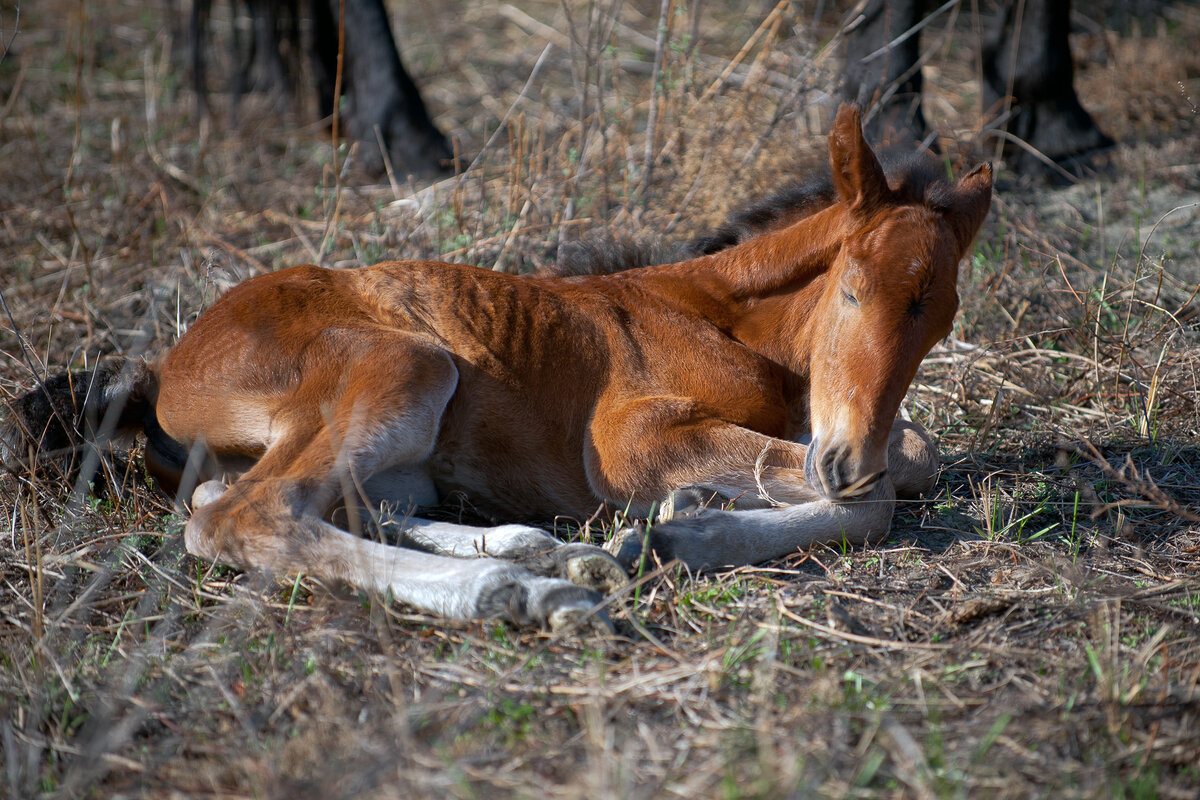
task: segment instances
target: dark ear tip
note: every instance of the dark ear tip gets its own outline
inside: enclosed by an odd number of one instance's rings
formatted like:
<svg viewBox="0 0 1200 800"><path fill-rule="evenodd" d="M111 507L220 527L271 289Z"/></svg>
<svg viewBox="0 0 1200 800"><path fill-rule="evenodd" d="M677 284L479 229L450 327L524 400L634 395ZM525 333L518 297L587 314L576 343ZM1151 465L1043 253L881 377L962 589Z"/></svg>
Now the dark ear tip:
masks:
<svg viewBox="0 0 1200 800"><path fill-rule="evenodd" d="M975 186L981 188L985 185L991 187L994 181L994 168L991 161L985 161L976 166L960 178L961 184Z"/></svg>
<svg viewBox="0 0 1200 800"><path fill-rule="evenodd" d="M856 103L844 102L839 105L834 123L834 128L839 128L848 125L855 127L861 127L861 109Z"/></svg>

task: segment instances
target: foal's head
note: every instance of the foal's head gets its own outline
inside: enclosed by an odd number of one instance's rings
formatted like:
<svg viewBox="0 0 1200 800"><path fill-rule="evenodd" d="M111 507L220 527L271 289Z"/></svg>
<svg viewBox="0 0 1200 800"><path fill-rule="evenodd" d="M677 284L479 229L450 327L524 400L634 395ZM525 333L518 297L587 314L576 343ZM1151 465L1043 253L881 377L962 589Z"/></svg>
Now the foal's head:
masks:
<svg viewBox="0 0 1200 800"><path fill-rule="evenodd" d="M886 473L889 433L904 395L922 359L935 343L949 334L958 304L956 288L958 266L987 214L991 202L992 172L990 164L980 165L953 184L919 170L894 177L890 186L878 160L863 138L858 109L841 107L829 137L833 181L839 198L841 244L829 270L807 332L810 339L810 413L812 440L805 471L811 485L829 500L844 501L869 493Z"/></svg>

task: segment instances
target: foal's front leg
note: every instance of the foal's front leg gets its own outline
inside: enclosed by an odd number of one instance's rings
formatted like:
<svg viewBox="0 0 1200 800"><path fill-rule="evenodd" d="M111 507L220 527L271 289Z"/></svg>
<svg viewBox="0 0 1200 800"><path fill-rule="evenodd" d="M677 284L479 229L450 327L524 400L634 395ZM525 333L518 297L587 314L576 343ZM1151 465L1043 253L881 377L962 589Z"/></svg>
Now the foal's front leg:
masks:
<svg viewBox="0 0 1200 800"><path fill-rule="evenodd" d="M917 423L896 418L889 437L888 461L888 476L894 486L897 498L904 500L917 499L931 490L936 484L940 469L939 460L936 446L926 430Z"/></svg>
<svg viewBox="0 0 1200 800"><path fill-rule="evenodd" d="M930 487L937 476L936 449L919 425L897 420L889 441L889 478L881 481L868 493L849 502L829 503L809 486L804 475L805 445L776 439L733 425L692 415L688 401L658 399L620 406L621 424L594 432L595 468L591 478L615 498L639 493L678 497L680 492L714 492L745 506L747 499L758 508L736 511L694 507L629 535L617 543L617 559L628 567L640 557L645 541L662 558L678 558L693 568L759 563L815 544L837 542L860 543L880 539L888 532L897 495L912 497Z"/></svg>
<svg viewBox="0 0 1200 800"><path fill-rule="evenodd" d="M895 503L895 493L890 483L882 480L871 492L849 502L835 503L824 500L814 500L781 507L729 511L707 508L635 529L615 543L617 561L631 568L641 559L647 544L660 560L679 559L693 570L756 564L819 544L841 543L858 544L882 539L889 530Z"/></svg>

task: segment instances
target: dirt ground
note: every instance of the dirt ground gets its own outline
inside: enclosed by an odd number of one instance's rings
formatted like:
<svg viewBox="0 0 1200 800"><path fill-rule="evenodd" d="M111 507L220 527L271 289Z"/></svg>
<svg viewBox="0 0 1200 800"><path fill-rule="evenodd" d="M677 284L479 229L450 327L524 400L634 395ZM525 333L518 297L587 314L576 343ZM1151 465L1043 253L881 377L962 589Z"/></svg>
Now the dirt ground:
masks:
<svg viewBox="0 0 1200 800"><path fill-rule="evenodd" d="M903 408L938 436L944 470L935 493L899 509L891 538L878 547L808 551L758 567L692 577L673 565L653 572L609 604L621 635L585 641L491 622L450 623L310 577L246 575L184 554L180 513L146 481L137 449L83 479L54 461L0 476L0 795L115 798L700 797L1195 797L1200 795L1200 173L1200 10L1193 3L1077 3L1073 40L1081 98L1119 145L1072 181L1013 175L1000 166L993 211L960 277L961 312L953 334L926 359ZM816 2L456 2L392 3L393 26L438 123L455 138L463 172L434 185L362 174L344 143L336 152L308 94L254 91L233 112L227 44L246 19L216 4L212 119L198 119L186 69L186 12L169 3L40 1L0 6L0 67L0 399L32 386L36 374L92 363L102 353L162 353L224 288L247 276L301 262L346 268L390 258L440 258L518 272L552 263L561 244L602 228L675 239L706 229L731 208L822 160L839 68L839 4ZM927 115L954 172L996 155L996 139L981 131L973 3L961 3L926 30Z"/></svg>

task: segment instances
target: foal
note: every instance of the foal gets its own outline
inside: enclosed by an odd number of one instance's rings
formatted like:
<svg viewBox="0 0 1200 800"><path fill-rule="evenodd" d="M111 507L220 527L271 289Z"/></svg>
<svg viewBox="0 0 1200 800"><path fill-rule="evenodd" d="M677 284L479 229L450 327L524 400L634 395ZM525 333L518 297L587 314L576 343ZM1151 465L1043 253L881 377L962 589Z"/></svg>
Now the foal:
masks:
<svg viewBox="0 0 1200 800"><path fill-rule="evenodd" d="M858 109L842 107L828 137L835 194L748 241L693 260L600 276L516 277L456 264L404 261L339 272L306 265L250 279L226 293L153 368L139 361L95 371L92 406L127 401L123 420L146 427L148 466L166 486L196 487L184 536L189 553L243 567L312 574L391 594L416 607L451 617L501 616L556 628L587 619L603 593L618 589L644 544L693 568L756 563L819 542L872 540L887 533L896 497L920 494L936 477L936 452L921 428L895 418L922 356L950 331L957 305L957 267L989 210L992 174L986 163L953 183L898 179L892 187L862 136ZM603 503L646 517L659 502L667 510L645 535L635 530L616 543L617 559L590 545L564 545L537 528L514 524L482 529L405 516L455 490L487 513L511 520L588 517ZM401 547L357 537L330 522L331 509L343 502L351 519L367 513L399 530ZM35 434L47 423L30 413L26 422ZM717 496L719 509L695 502Z"/></svg>

